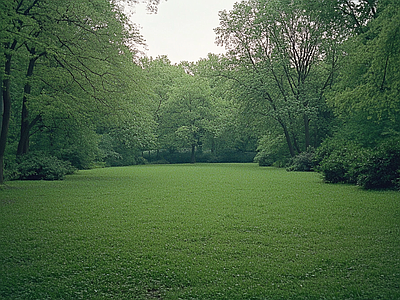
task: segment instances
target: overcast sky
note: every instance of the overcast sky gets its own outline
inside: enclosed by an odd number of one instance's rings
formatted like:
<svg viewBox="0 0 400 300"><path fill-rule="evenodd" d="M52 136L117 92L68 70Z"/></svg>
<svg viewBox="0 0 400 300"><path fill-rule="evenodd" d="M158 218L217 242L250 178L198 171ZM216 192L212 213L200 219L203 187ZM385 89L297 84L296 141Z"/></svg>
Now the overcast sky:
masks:
<svg viewBox="0 0 400 300"><path fill-rule="evenodd" d="M132 21L140 26L140 31L146 41L148 51L146 51L147 56L167 55L170 60L174 63L178 63L181 61L190 61L194 62L206 57L208 53L224 53L224 47L217 46L215 43L215 34L213 29L219 26L219 21L218 12L225 9L230 11L233 7L233 4L240 0L167 0L160 3L157 14L150 14L146 11L146 7L142 4L135 7L135 14L132 15Z"/></svg>

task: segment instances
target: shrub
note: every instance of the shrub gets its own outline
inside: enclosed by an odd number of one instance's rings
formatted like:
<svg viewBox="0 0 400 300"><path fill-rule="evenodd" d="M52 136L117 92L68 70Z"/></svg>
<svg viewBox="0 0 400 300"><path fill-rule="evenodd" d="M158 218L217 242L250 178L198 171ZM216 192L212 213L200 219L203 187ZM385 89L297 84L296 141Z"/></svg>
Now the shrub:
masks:
<svg viewBox="0 0 400 300"><path fill-rule="evenodd" d="M249 163L253 162L256 152L243 152L232 150L218 153L217 155L209 151L196 151L196 162L199 163ZM191 163L191 152L188 150L184 151L176 151L172 153L168 151L160 151L157 157L154 157L154 159L149 158L149 162L153 164L158 164L164 160L172 164Z"/></svg>
<svg viewBox="0 0 400 300"><path fill-rule="evenodd" d="M254 162L258 163L260 167L261 166L272 166L275 161L271 156L267 153L263 151L259 151L261 152L258 152L254 159Z"/></svg>
<svg viewBox="0 0 400 300"><path fill-rule="evenodd" d="M323 174L325 181L333 183L343 182L344 183L357 183L357 179L361 171L361 169L369 155L369 150L361 147L359 144L351 141L335 140L330 140L317 149L314 159L314 163L316 164L316 169Z"/></svg>
<svg viewBox="0 0 400 300"><path fill-rule="evenodd" d="M19 176L17 168L18 165L16 161L16 157L15 154L7 153L9 151L6 151L4 158L4 180L9 181L18 179Z"/></svg>
<svg viewBox="0 0 400 300"><path fill-rule="evenodd" d="M20 175L18 171L18 164L14 162L15 163L8 163L5 165L4 172L4 179L8 181L15 180L17 180L18 179Z"/></svg>
<svg viewBox="0 0 400 300"><path fill-rule="evenodd" d="M375 151L371 151L371 154L365 164L361 167L360 174L358 177L357 183L361 186L367 189L372 189L400 187L400 139L396 139L392 140L387 140L382 142Z"/></svg>
<svg viewBox="0 0 400 300"><path fill-rule="evenodd" d="M65 175L71 174L75 172L76 170L69 161L63 161L53 156L47 156L43 153L35 153L23 156L20 160L20 162L17 167L18 175L19 173L18 179L25 180L60 180L64 179Z"/></svg>
<svg viewBox="0 0 400 300"><path fill-rule="evenodd" d="M345 142L343 141L334 140L333 138L328 138L316 149L313 160L313 164L316 166L320 165L323 160L327 158L336 150L341 146L338 145L345 145Z"/></svg>
<svg viewBox="0 0 400 300"><path fill-rule="evenodd" d="M394 188L395 187L400 188L400 138L387 140L380 143L375 149L365 148L355 142L349 141L331 139L323 143L317 150L313 162L317 165L316 169L323 174L325 181L335 183L340 182L357 184L366 189Z"/></svg>
<svg viewBox="0 0 400 300"><path fill-rule="evenodd" d="M227 151L220 153L216 156L215 162L224 163L250 163L254 161L256 154L256 152L247 152L235 151L231 150L233 151Z"/></svg>
<svg viewBox="0 0 400 300"><path fill-rule="evenodd" d="M261 138L258 142L258 146L257 150L258 152L253 161L257 163L261 166L271 166L273 165L281 167L286 165L289 161L287 144L286 145L285 139L283 135L275 136L270 133Z"/></svg>
<svg viewBox="0 0 400 300"><path fill-rule="evenodd" d="M139 165L144 165L148 164L147 158L146 160L144 157L140 156L136 158L136 164Z"/></svg>
<svg viewBox="0 0 400 300"><path fill-rule="evenodd" d="M286 169L288 171L313 171L314 163L315 150L313 147L309 147L306 151L301 153L294 157L290 160L289 165Z"/></svg>
<svg viewBox="0 0 400 300"><path fill-rule="evenodd" d="M164 159L158 159L160 160L151 161L150 164L170 164L170 162Z"/></svg>

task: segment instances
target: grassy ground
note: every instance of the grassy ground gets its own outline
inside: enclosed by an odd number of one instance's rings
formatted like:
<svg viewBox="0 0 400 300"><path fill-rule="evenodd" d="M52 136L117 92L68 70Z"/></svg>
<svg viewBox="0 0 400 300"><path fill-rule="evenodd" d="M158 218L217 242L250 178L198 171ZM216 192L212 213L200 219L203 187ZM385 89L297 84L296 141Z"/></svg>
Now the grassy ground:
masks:
<svg viewBox="0 0 400 300"><path fill-rule="evenodd" d="M353 186L324 184L317 173L289 173L281 169L261 168L253 164L200 164L196 165L154 165L81 171L61 182L10 182L0 192L0 299L290 299L400 299L400 193L395 191L365 191Z"/></svg>

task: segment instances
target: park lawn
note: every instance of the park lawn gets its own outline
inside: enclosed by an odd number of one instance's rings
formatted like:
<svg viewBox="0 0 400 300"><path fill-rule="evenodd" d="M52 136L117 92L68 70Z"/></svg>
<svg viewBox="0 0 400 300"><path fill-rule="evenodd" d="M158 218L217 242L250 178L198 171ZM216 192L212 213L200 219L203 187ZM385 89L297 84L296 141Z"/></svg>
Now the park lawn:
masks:
<svg viewBox="0 0 400 300"><path fill-rule="evenodd" d="M152 165L88 170L69 176L63 181L40 181L10 182L0 190L0 299L292 299L400 299L400 191L365 191L355 186L325 184L317 173L286 172L282 169L258 167L254 164L197 164L193 165Z"/></svg>

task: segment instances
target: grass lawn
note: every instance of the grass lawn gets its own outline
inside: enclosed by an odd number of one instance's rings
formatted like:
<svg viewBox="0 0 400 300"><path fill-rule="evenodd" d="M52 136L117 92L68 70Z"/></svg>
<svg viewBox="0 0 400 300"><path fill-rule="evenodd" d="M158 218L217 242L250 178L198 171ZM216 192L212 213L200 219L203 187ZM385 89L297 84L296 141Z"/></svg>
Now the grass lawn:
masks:
<svg viewBox="0 0 400 300"><path fill-rule="evenodd" d="M282 169L262 168L254 164L198 164L194 165L152 165L88 170L69 176L63 181L46 182L42 181L9 182L0 192L0 299L263 299L400 299L400 191L365 191L355 186L324 184L317 173L289 173Z"/></svg>

